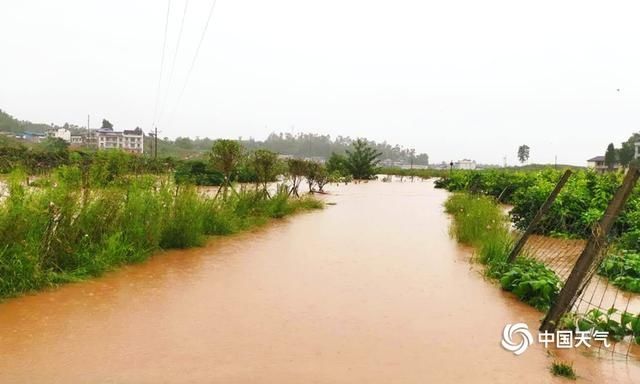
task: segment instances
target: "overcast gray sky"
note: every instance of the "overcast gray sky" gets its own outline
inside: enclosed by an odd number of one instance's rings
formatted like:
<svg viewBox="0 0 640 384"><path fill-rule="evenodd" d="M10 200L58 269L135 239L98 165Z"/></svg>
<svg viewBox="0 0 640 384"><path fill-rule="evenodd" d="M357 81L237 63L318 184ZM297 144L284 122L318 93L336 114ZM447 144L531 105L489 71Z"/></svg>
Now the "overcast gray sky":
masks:
<svg viewBox="0 0 640 384"><path fill-rule="evenodd" d="M179 99L213 0L189 0L179 50L175 53L186 0L172 0L158 120L161 136L265 137L272 131L312 132L384 140L429 153L433 162L470 158L486 163L515 163L518 144L531 146L531 162L559 162L583 165L587 158L603 153L608 142L618 143L640 128L640 30L638 1L577 1L449 0L445 1L307 0L218 0L185 94ZM93 127L105 116L121 129L139 126L148 131L153 123L167 5L167 0L1 0L0 7L0 108L19 118L34 121L86 125L86 115L91 114Z"/></svg>

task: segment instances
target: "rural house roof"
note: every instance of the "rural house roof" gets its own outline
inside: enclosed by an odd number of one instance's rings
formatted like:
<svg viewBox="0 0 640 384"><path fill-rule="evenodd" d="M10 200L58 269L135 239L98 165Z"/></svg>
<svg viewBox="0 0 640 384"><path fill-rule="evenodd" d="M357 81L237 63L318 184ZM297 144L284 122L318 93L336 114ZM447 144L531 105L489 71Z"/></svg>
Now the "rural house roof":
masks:
<svg viewBox="0 0 640 384"><path fill-rule="evenodd" d="M597 156L592 158L586 161L590 162L596 162L605 161L605 156Z"/></svg>

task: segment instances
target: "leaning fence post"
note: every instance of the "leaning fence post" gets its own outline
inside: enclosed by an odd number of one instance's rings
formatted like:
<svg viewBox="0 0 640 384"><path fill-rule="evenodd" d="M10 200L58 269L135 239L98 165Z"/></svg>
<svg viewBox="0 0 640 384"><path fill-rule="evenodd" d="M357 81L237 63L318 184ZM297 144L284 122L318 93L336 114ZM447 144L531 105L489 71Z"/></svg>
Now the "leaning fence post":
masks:
<svg viewBox="0 0 640 384"><path fill-rule="evenodd" d="M568 180L572 173L571 169L567 169L553 190L542 205L528 226L511 251L507 259L509 263L513 262L521 251L530 235L532 234L535 228L544 215L546 214L562 189Z"/></svg>
<svg viewBox="0 0 640 384"><path fill-rule="evenodd" d="M554 332L560 320L565 313L570 310L590 279L592 275L600 254L606 242L606 238L619 214L630 195L640 175L640 171L635 167L630 167L621 185L616 192L602 217L594 227L591 235L561 291L554 302L551 308L547 313L540 327L540 331Z"/></svg>

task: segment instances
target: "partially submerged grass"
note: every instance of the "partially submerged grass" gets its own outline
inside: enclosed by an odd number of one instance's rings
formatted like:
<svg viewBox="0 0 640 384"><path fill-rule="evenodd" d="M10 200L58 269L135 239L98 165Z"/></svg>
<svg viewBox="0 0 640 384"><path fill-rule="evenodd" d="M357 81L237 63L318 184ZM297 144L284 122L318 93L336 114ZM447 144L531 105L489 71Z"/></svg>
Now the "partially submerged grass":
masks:
<svg viewBox="0 0 640 384"><path fill-rule="evenodd" d="M552 374L555 376L563 377L572 380L576 380L577 376L573 368L573 364L560 361L554 361L550 369Z"/></svg>
<svg viewBox="0 0 640 384"><path fill-rule="evenodd" d="M513 263L507 263L507 257L513 245L513 239L509 229L508 221L503 212L493 199L489 197L462 193L457 193L450 196L445 205L445 210L453 216L451 231L452 235L460 242L474 247L476 251L476 258L479 262L487 267L486 273L490 278L498 280L503 289L513 293L521 300L541 310L547 309L560 290L560 281L556 274L542 263L526 255L518 257Z"/></svg>
<svg viewBox="0 0 640 384"><path fill-rule="evenodd" d="M150 176L123 180L119 184L93 189L81 188L80 183L67 172L56 176L48 186L29 190L23 185L24 175L16 173L9 180L9 196L0 205L0 298L12 296L54 285L100 275L121 265L144 261L159 249L186 248L202 245L208 235L226 235L263 225L270 220L284 217L300 211L322 208L322 202L311 197L291 198L282 191L270 198L252 191L233 194L225 201L201 196L193 186L179 186Z"/></svg>

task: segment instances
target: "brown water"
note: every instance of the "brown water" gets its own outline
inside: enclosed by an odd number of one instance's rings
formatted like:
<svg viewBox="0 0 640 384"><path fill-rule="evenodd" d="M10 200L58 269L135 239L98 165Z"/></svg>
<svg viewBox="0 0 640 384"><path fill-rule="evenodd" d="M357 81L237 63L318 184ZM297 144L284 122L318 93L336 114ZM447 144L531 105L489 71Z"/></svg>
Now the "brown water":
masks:
<svg viewBox="0 0 640 384"><path fill-rule="evenodd" d="M499 342L505 323L524 322L536 329L541 315L484 279L468 262L470 253L448 237L448 217L441 212L446 193L432 188L431 182L372 183L335 187L327 200L338 203L319 212L300 215L252 233L212 241L208 247L186 251L167 252L142 265L127 267L106 277L0 303L0 383L520 383L562 383L547 371L553 359L537 344L518 357L502 349ZM630 383L640 381L638 364L590 358L570 350L559 357L573 361L582 381L598 383Z"/></svg>

